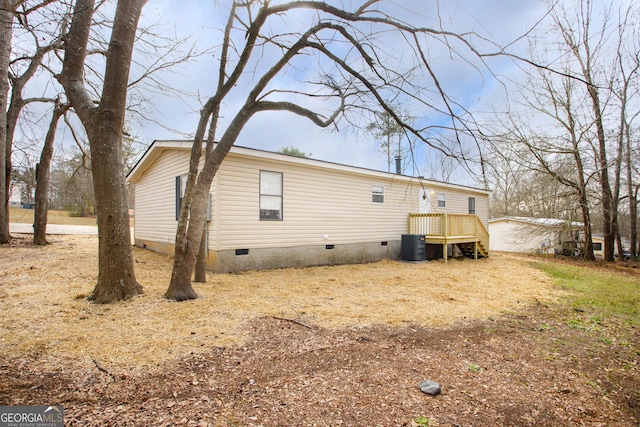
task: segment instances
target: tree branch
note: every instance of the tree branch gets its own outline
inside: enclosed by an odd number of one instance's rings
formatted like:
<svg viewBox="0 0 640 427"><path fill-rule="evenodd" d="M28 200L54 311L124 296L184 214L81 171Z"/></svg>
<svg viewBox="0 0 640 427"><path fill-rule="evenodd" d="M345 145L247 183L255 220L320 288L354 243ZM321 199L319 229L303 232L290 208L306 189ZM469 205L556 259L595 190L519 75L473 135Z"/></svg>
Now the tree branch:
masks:
<svg viewBox="0 0 640 427"><path fill-rule="evenodd" d="M331 116L323 120L324 117L306 108L294 103L283 101L276 102L264 101L260 101L256 103L256 111L288 111L311 120L315 124L320 127L326 127L334 123L339 114L343 111L345 106L344 100L341 96L341 104L339 108L335 110Z"/></svg>

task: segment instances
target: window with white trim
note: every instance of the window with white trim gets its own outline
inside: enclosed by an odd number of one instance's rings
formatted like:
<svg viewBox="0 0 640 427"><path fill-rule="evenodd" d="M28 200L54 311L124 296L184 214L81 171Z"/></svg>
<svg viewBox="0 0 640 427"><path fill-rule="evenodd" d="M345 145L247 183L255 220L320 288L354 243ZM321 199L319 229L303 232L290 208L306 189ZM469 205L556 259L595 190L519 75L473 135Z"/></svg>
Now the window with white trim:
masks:
<svg viewBox="0 0 640 427"><path fill-rule="evenodd" d="M446 207L446 194L444 193L438 193L437 197L438 199L438 207Z"/></svg>
<svg viewBox="0 0 640 427"><path fill-rule="evenodd" d="M373 185L372 187L371 185L372 201L374 203L384 203L384 186L377 186Z"/></svg>
<svg viewBox="0 0 640 427"><path fill-rule="evenodd" d="M260 220L273 220L277 221L283 219L283 174L280 172L265 171L261 169L260 174Z"/></svg>

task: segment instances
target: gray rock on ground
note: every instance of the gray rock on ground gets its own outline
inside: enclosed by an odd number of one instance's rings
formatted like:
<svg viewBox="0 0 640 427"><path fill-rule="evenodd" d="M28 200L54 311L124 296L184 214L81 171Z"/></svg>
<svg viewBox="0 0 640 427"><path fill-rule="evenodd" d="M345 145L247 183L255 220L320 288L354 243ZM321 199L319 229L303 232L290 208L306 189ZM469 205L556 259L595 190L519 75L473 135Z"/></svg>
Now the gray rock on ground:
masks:
<svg viewBox="0 0 640 427"><path fill-rule="evenodd" d="M419 383L418 386L421 390L423 392L430 395L437 395L441 393L441 388L440 384L432 380L426 380Z"/></svg>

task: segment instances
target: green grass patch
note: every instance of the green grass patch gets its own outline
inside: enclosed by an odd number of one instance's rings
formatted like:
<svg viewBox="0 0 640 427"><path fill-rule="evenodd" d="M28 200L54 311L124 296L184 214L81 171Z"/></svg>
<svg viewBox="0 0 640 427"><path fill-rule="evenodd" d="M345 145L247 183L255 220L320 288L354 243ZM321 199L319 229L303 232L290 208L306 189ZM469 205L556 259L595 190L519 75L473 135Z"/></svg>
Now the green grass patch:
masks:
<svg viewBox="0 0 640 427"><path fill-rule="evenodd" d="M426 427L431 426L431 422L429 418L428 417L420 416L419 416L414 419L414 425L420 427Z"/></svg>
<svg viewBox="0 0 640 427"><path fill-rule="evenodd" d="M478 365L473 364L469 364L468 367L469 371L476 373L480 372L484 369Z"/></svg>
<svg viewBox="0 0 640 427"><path fill-rule="evenodd" d="M582 266L548 263L535 263L534 266L544 271L556 280L563 289L571 292L569 299L574 308L574 312L589 314L588 322L576 319L571 326L579 329L585 327L585 323L593 325L599 325L606 323L606 319L614 316L631 325L640 326L640 276L621 273L613 271L604 271Z"/></svg>

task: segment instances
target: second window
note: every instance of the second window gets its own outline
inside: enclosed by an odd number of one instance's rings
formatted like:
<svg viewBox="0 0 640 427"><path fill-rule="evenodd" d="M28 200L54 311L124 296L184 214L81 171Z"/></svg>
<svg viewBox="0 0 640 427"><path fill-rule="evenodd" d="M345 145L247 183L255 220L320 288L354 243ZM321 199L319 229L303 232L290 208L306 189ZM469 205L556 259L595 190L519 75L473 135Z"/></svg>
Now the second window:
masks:
<svg viewBox="0 0 640 427"><path fill-rule="evenodd" d="M283 220L283 174L280 172L264 171L260 171L260 220Z"/></svg>

